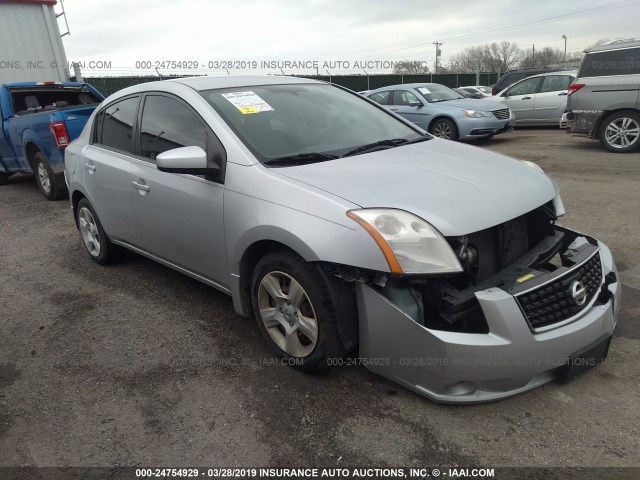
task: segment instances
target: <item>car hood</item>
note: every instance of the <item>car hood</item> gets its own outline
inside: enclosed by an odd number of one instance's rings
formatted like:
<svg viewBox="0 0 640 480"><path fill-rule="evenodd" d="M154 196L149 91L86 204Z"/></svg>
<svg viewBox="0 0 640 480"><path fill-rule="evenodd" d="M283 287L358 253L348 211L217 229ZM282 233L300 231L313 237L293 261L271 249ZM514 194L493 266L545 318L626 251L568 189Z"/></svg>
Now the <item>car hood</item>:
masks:
<svg viewBox="0 0 640 480"><path fill-rule="evenodd" d="M505 107L494 100L476 99L459 99L455 100L449 100L432 104L442 107L449 107L463 109L483 111L489 111L497 109L502 109Z"/></svg>
<svg viewBox="0 0 640 480"><path fill-rule="evenodd" d="M445 236L464 235L502 223L528 212L553 199L557 193L555 183L546 175L520 161L479 148L440 139L434 139L423 142L319 163L291 167L271 168L272 172L323 190L364 208L386 207L400 209L414 213L432 224Z"/></svg>

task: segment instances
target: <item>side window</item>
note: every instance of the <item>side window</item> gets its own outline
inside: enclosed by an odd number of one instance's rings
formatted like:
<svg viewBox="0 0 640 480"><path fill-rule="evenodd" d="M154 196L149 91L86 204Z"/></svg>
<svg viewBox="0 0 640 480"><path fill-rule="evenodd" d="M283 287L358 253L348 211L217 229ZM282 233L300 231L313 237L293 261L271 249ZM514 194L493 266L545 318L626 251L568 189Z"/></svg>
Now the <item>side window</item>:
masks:
<svg viewBox="0 0 640 480"><path fill-rule="evenodd" d="M133 140L133 133L139 97L133 97L118 102L109 106L101 112L96 118L96 123L95 142L102 145L129 153L134 153L135 148Z"/></svg>
<svg viewBox="0 0 640 480"><path fill-rule="evenodd" d="M573 81L573 77L565 75L549 75L544 78L540 93L549 92L563 91L568 89L569 84Z"/></svg>
<svg viewBox="0 0 640 480"><path fill-rule="evenodd" d="M385 91L381 92L375 93L369 96L370 99L382 105L387 105L389 104L390 96L391 91Z"/></svg>
<svg viewBox="0 0 640 480"><path fill-rule="evenodd" d="M411 92L406 90L395 90L393 96L393 105L404 106L409 106L411 102L420 102L417 96Z"/></svg>
<svg viewBox="0 0 640 480"><path fill-rule="evenodd" d="M535 77L524 80L510 88L507 93L511 96L532 94L536 92L537 87L540 81L540 77Z"/></svg>
<svg viewBox="0 0 640 480"><path fill-rule="evenodd" d="M146 96L144 104L140 130L141 138L141 155L155 161L156 156L165 151L186 146L198 146L207 151L207 130L201 121L182 103L172 98L159 95Z"/></svg>

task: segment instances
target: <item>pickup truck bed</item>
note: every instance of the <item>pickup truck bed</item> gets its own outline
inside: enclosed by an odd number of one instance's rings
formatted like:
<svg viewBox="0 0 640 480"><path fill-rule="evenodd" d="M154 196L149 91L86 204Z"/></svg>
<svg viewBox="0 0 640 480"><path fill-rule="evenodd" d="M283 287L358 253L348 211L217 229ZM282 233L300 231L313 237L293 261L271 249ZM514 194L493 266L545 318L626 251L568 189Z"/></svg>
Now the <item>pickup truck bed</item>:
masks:
<svg viewBox="0 0 640 480"><path fill-rule="evenodd" d="M6 182L9 176L14 173L35 173L38 186L44 195L52 201L66 197L66 189L63 176L65 147L80 134L90 116L96 107L104 98L98 91L88 84L70 82L25 82L19 83L0 85L0 183Z"/></svg>

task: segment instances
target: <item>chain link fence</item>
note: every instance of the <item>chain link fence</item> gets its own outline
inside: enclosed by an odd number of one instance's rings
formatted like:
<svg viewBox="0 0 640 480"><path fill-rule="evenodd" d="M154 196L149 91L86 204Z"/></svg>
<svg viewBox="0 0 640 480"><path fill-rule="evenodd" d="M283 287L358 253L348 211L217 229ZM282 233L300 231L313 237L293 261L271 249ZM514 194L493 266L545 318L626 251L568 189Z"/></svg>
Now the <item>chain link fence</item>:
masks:
<svg viewBox="0 0 640 480"><path fill-rule="evenodd" d="M332 83L357 91L371 90L391 85L414 83L438 83L453 88L461 86L478 85L493 85L499 77L498 73L465 74L454 74L431 74L409 75L392 74L372 75L301 76L301 77L315 79ZM156 76L131 76L129 77L93 77L85 78L84 81L92 85L106 96L132 85L161 80ZM164 79L184 78L180 76L164 77Z"/></svg>

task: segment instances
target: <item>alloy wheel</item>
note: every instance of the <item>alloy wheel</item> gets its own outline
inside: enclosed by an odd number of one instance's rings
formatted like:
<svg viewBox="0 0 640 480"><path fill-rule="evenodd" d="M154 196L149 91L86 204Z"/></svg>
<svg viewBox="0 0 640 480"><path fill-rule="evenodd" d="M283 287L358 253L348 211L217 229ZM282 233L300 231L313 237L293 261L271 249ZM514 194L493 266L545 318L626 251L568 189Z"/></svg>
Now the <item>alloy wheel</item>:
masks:
<svg viewBox="0 0 640 480"><path fill-rule="evenodd" d="M304 288L291 276L283 272L275 271L266 274L260 282L258 290L258 304L261 319L269 335L276 345L290 356L300 358L306 357L313 352L318 341L318 323L314 308Z"/></svg>
<svg viewBox="0 0 640 480"><path fill-rule="evenodd" d="M606 128L605 133L605 140L612 148L619 149L627 148L637 142L640 136L640 124L632 118L626 117L614 119Z"/></svg>
<svg viewBox="0 0 640 480"><path fill-rule="evenodd" d="M80 229L83 240L86 247L92 257L99 257L101 248L99 232L94 218L90 210L86 207L82 207L79 212L78 216Z"/></svg>
<svg viewBox="0 0 640 480"><path fill-rule="evenodd" d="M47 194L49 194L51 190L51 180L48 173L47 169L42 162L38 162L37 169L37 173L39 182L43 190Z"/></svg>

